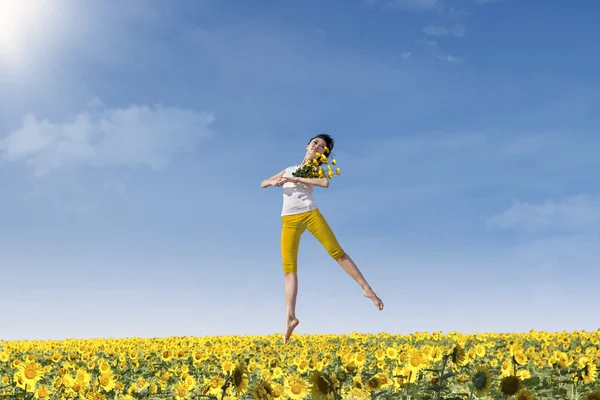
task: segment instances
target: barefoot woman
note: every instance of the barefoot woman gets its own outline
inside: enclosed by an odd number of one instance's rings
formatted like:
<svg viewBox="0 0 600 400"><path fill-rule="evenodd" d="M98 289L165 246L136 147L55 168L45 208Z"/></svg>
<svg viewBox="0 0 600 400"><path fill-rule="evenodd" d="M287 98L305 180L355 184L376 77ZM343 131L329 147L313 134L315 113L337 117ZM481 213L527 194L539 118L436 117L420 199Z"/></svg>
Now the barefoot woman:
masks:
<svg viewBox="0 0 600 400"><path fill-rule="evenodd" d="M325 188L329 187L329 181L326 177L322 178L299 178L291 174L314 158L317 152L328 156L334 145L334 141L329 135L321 134L312 138L306 147L306 154L301 164L288 167L279 173L263 181L260 187L265 188L272 186L283 186L282 230L281 235L281 246L286 302L286 322L283 343L287 343L294 329L300 323L295 313L298 282L297 275L297 259L300 237L307 228L324 247L332 258L359 284L365 297L370 298L379 310L383 310L383 303L369 285L349 255L343 250L323 216L318 209L313 196L314 185Z"/></svg>

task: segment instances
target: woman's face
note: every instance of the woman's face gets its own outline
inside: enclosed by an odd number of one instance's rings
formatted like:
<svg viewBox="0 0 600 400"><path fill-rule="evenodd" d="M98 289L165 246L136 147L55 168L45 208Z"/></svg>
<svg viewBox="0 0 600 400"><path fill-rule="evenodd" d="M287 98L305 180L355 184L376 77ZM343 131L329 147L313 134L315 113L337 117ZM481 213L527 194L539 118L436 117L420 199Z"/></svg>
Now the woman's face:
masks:
<svg viewBox="0 0 600 400"><path fill-rule="evenodd" d="M317 151L318 152L322 155L325 151L326 142L321 138L315 138L311 140L311 141L307 146L307 150L309 153L314 155Z"/></svg>

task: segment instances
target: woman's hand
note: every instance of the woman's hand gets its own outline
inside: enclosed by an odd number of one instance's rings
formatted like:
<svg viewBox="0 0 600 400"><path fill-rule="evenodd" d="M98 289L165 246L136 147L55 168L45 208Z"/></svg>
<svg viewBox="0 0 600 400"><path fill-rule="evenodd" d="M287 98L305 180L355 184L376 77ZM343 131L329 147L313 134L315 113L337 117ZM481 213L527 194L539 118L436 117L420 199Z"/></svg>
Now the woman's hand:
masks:
<svg viewBox="0 0 600 400"><path fill-rule="evenodd" d="M269 178L266 179L261 182L261 188L266 188L271 186L275 186L275 185L279 178L280 178L284 175L285 171L286 170L281 170L278 174L274 175Z"/></svg>
<svg viewBox="0 0 600 400"><path fill-rule="evenodd" d="M284 177L280 177L274 182L274 186L278 186L276 187L282 186L286 183L289 182L293 182L292 178Z"/></svg>
<svg viewBox="0 0 600 400"><path fill-rule="evenodd" d="M275 180L274 186L282 186L289 182L296 183L298 178L294 177L285 177L283 176Z"/></svg>

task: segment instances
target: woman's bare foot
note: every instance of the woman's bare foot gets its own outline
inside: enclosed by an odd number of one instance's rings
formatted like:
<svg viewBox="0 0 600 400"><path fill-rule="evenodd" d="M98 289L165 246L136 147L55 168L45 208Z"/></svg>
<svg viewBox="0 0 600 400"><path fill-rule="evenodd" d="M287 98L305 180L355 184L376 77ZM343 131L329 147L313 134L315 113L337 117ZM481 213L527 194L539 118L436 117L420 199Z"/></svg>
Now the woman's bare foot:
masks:
<svg viewBox="0 0 600 400"><path fill-rule="evenodd" d="M285 344L288 342L291 335L294 329L298 326L299 322L299 320L295 317L288 321L288 322L285 330L283 343Z"/></svg>
<svg viewBox="0 0 600 400"><path fill-rule="evenodd" d="M380 311L384 309L384 305L381 299L377 296L373 290L370 287L363 290L363 295L368 298L371 299L376 306Z"/></svg>

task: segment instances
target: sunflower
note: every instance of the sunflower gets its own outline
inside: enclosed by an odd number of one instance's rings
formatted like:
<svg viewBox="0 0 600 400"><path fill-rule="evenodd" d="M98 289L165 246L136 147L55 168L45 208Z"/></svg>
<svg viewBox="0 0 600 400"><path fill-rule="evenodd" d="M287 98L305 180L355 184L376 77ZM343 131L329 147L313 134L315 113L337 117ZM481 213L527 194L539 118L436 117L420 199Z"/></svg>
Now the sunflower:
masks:
<svg viewBox="0 0 600 400"><path fill-rule="evenodd" d="M579 368L581 369L581 373L584 383L590 383L596 380L597 371L597 367L595 363L589 358L584 356L579 359Z"/></svg>
<svg viewBox="0 0 600 400"><path fill-rule="evenodd" d="M34 398L39 399L47 399L52 393L49 388L48 388L44 385L40 385L34 393Z"/></svg>
<svg viewBox="0 0 600 400"><path fill-rule="evenodd" d="M354 360L350 360L344 363L344 367L349 373L353 373L354 372L358 369L358 367Z"/></svg>
<svg viewBox="0 0 600 400"><path fill-rule="evenodd" d="M77 381L82 383L86 386L87 386L91 383L92 378L91 374L83 367L80 367L77 371L75 377Z"/></svg>
<svg viewBox="0 0 600 400"><path fill-rule="evenodd" d="M298 373L304 373L308 371L309 367L308 361L307 361L303 359L299 359L299 360L295 362L295 364L297 368Z"/></svg>
<svg viewBox="0 0 600 400"><path fill-rule="evenodd" d="M513 361L517 364L521 366L527 364L528 360L527 356L526 356L522 350L518 350L513 356Z"/></svg>
<svg viewBox="0 0 600 400"><path fill-rule="evenodd" d="M481 397L486 393L487 393L491 385L491 377L488 368L485 366L478 366L472 378L472 381L475 394L479 397Z"/></svg>
<svg viewBox="0 0 600 400"><path fill-rule="evenodd" d="M283 386L280 383L274 382L272 383L273 397L275 399L284 398L282 397L284 394L284 390Z"/></svg>
<svg viewBox="0 0 600 400"><path fill-rule="evenodd" d="M380 388L383 389L390 387L393 383L390 377L384 372L380 372L376 374L376 376L379 380L380 384Z"/></svg>
<svg viewBox="0 0 600 400"><path fill-rule="evenodd" d="M485 356L486 352L486 350L483 344L479 343L475 346L475 348L474 350L477 357L482 358Z"/></svg>
<svg viewBox="0 0 600 400"><path fill-rule="evenodd" d="M165 362L170 362L173 357L173 355L171 351L167 350L163 350L160 354L160 359Z"/></svg>
<svg viewBox="0 0 600 400"><path fill-rule="evenodd" d="M352 377L352 384L351 386L362 390L366 390L365 385L362 381L360 374L358 374Z"/></svg>
<svg viewBox="0 0 600 400"><path fill-rule="evenodd" d="M252 390L253 398L257 400L270 400L274 399L274 395L272 387L269 382L262 379L260 379L257 383Z"/></svg>
<svg viewBox="0 0 600 400"><path fill-rule="evenodd" d="M241 362L234 367L231 375L232 379L231 380L233 387L233 391L237 396L241 396L247 391L248 387L248 382L247 371L245 363Z"/></svg>
<svg viewBox="0 0 600 400"><path fill-rule="evenodd" d="M106 400L106 399L105 395L100 393L94 392L88 392L85 397L86 400Z"/></svg>
<svg viewBox="0 0 600 400"><path fill-rule="evenodd" d="M184 399L187 395L188 397L188 388L185 384L184 382L178 382L171 388L173 389L175 393L175 397L177 400L182 399Z"/></svg>
<svg viewBox="0 0 600 400"><path fill-rule="evenodd" d="M107 361L103 360L99 360L98 365L98 369L102 375L102 373L107 373L111 371L111 369L110 365Z"/></svg>
<svg viewBox="0 0 600 400"><path fill-rule="evenodd" d="M589 400L600 400L600 391L596 391L594 392L593 392L586 394L586 399Z"/></svg>
<svg viewBox="0 0 600 400"><path fill-rule="evenodd" d="M516 394L520 388L520 379L516 376L511 375L503 378L500 383L500 388L501 392L509 396Z"/></svg>
<svg viewBox="0 0 600 400"><path fill-rule="evenodd" d="M231 374L235 368L236 366L234 363L228 360L224 360L223 362L222 360L221 367L222 369L225 374Z"/></svg>
<svg viewBox="0 0 600 400"><path fill-rule="evenodd" d="M60 384L67 388L71 388L75 383L75 380L70 372L63 372L61 377L60 380Z"/></svg>
<svg viewBox="0 0 600 400"><path fill-rule="evenodd" d="M332 391L331 390L330 384L324 375L319 371L314 371L311 376L311 393L315 400L326 400L331 398Z"/></svg>
<svg viewBox="0 0 600 400"><path fill-rule="evenodd" d="M354 354L354 359L359 367L363 367L365 365L367 358L367 357L366 353L362 352L361 352Z"/></svg>
<svg viewBox="0 0 600 400"><path fill-rule="evenodd" d="M299 400L303 399L307 396L308 390L308 383L304 380L298 375L290 375L285 377L284 382L285 392L285 396L290 399Z"/></svg>
<svg viewBox="0 0 600 400"><path fill-rule="evenodd" d="M421 370L425 368L426 364L426 358L418 349L414 348L409 352L407 359L407 368L416 373Z"/></svg>
<svg viewBox="0 0 600 400"><path fill-rule="evenodd" d="M507 359L502 362L501 367L501 371L500 375L501 377L505 377L514 375L514 367L511 361L512 360Z"/></svg>
<svg viewBox="0 0 600 400"><path fill-rule="evenodd" d="M114 389L116 381L114 375L110 372L106 372L108 373L103 373L98 377L98 381L103 391L108 392Z"/></svg>
<svg viewBox="0 0 600 400"><path fill-rule="evenodd" d="M533 400L534 396L532 393L525 389L524 389L519 392L518 392L516 396L516 400Z"/></svg>
<svg viewBox="0 0 600 400"><path fill-rule="evenodd" d="M28 360L23 363L19 365L17 374L20 376L20 381L24 387L26 387L28 392L33 392L36 386L38 381L43 377L44 373L41 365L35 361Z"/></svg>
<svg viewBox="0 0 600 400"><path fill-rule="evenodd" d="M451 354L451 358L453 363L457 365L461 365L465 362L466 358L466 353L465 351L460 344L457 343L454 348Z"/></svg>
<svg viewBox="0 0 600 400"><path fill-rule="evenodd" d="M283 369L281 367L277 366L273 368L272 373L272 377L273 379L277 379L283 377L284 373Z"/></svg>
<svg viewBox="0 0 600 400"><path fill-rule="evenodd" d="M209 378L204 378L203 387L201 393L205 395L217 395L221 393L221 387L225 384L225 380L218 376L213 376Z"/></svg>
<svg viewBox="0 0 600 400"><path fill-rule="evenodd" d="M397 358L398 354L398 352L396 348L392 347L387 347L385 351L386 353L386 357L389 359L393 359Z"/></svg>
<svg viewBox="0 0 600 400"><path fill-rule="evenodd" d="M365 388L369 391L374 391L378 390L381 386L381 382L378 376L374 376L370 378L365 382Z"/></svg>

